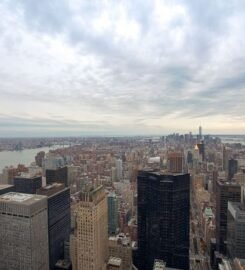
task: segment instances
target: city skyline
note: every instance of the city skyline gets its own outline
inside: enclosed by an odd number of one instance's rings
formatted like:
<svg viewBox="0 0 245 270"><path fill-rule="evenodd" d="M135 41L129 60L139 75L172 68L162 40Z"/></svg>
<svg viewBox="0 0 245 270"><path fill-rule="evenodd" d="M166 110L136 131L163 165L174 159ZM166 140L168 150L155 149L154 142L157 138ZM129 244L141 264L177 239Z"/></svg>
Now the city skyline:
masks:
<svg viewBox="0 0 245 270"><path fill-rule="evenodd" d="M0 31L1 35L0 46L0 127L0 137L19 136L49 136L138 135L179 133L191 131L195 133L199 125L205 127L204 134L245 134L245 110L244 71L245 39L242 31L245 25L245 4L240 1L161 1L121 1L117 2L101 1L70 1L66 0L54 1L13 1L5 0L0 2Z"/></svg>

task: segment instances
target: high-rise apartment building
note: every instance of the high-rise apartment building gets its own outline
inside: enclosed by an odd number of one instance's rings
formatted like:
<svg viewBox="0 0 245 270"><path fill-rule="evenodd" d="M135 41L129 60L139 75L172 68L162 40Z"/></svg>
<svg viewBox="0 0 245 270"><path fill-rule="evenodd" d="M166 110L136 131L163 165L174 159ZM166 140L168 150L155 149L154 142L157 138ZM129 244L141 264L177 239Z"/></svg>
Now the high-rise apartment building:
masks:
<svg viewBox="0 0 245 270"><path fill-rule="evenodd" d="M14 177L14 181L15 191L19 193L36 194L37 190L41 188L42 186L42 176L34 176L28 173L23 173L19 176Z"/></svg>
<svg viewBox="0 0 245 270"><path fill-rule="evenodd" d="M48 225L49 247L49 269L53 270L57 261L60 259L64 259L64 245L65 241L69 241L70 232L71 224L70 197L70 188L65 188L63 184L59 183L54 183L44 187L37 191L38 194L48 196Z"/></svg>
<svg viewBox="0 0 245 270"><path fill-rule="evenodd" d="M172 173L181 173L183 172L184 164L184 156L182 152L171 152L169 153L168 154L168 171Z"/></svg>
<svg viewBox="0 0 245 270"><path fill-rule="evenodd" d="M225 253L226 251L226 247L225 249L226 244L227 226L227 217L228 205L228 201L235 202L240 202L241 198L241 189L240 185L234 182L230 182L218 180L216 183L216 235L217 247L220 252Z"/></svg>
<svg viewBox="0 0 245 270"><path fill-rule="evenodd" d="M27 194L11 192L0 196L0 237L1 241L0 246L0 269L7 270L25 269L32 270L49 270L48 241L48 228L47 205L47 197L45 196Z"/></svg>
<svg viewBox="0 0 245 270"><path fill-rule="evenodd" d="M80 201L78 203L76 211L76 227L74 231L74 234L71 238L71 253L72 265L73 269L78 270L101 270L105 269L108 261L108 216L107 197L103 187L99 186L86 192L81 193Z"/></svg>
<svg viewBox="0 0 245 270"><path fill-rule="evenodd" d="M190 200L190 174L168 174L146 171L140 171L138 177L138 263L138 268L142 270L152 270L155 259L160 259L165 261L168 267L173 267L183 269L189 269L189 222Z"/></svg>
<svg viewBox="0 0 245 270"><path fill-rule="evenodd" d="M107 201L108 199L108 232L111 236L111 234L116 234L118 227L118 217L119 219L118 210L119 212L118 203L118 198L116 194L114 193L110 193L108 196Z"/></svg>
<svg viewBox="0 0 245 270"><path fill-rule="evenodd" d="M227 227L227 252L229 256L233 259L238 258L245 259L245 205L238 203L232 202L228 202L228 206Z"/></svg>

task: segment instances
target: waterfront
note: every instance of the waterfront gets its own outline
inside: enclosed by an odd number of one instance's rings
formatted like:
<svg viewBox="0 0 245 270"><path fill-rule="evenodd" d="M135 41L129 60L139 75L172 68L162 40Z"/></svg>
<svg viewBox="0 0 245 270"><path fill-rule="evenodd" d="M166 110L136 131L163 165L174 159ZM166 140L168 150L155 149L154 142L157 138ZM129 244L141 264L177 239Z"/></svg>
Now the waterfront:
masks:
<svg viewBox="0 0 245 270"><path fill-rule="evenodd" d="M4 151L0 152L0 173L5 166L9 166L11 165L16 166L19 164L29 165L30 163L35 161L35 157L38 152L43 151L46 153L50 151L48 150L54 150L60 148L64 147L63 146L57 145L50 147L44 147L32 149L25 149L21 151Z"/></svg>
<svg viewBox="0 0 245 270"><path fill-rule="evenodd" d="M224 144L227 143L232 144L237 143L241 143L239 144L245 145L245 136L243 135L218 135L218 136Z"/></svg>

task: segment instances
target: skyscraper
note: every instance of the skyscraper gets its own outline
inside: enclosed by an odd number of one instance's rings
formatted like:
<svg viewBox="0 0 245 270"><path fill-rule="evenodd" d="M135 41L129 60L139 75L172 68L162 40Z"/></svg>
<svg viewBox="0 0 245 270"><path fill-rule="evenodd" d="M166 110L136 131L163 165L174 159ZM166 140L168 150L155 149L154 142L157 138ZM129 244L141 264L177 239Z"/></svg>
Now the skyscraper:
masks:
<svg viewBox="0 0 245 270"><path fill-rule="evenodd" d="M54 169L47 169L46 172L46 181L47 185L57 182L62 183L67 187L68 185L68 167L66 166L62 167L61 167Z"/></svg>
<svg viewBox="0 0 245 270"><path fill-rule="evenodd" d="M23 173L19 176L14 177L14 181L15 191L20 193L35 194L36 194L36 191L42 187L42 177L40 176L34 176L28 173Z"/></svg>
<svg viewBox="0 0 245 270"><path fill-rule="evenodd" d="M232 179L237 172L238 170L238 161L232 158L232 160L231 158L228 162L228 179L229 181L232 180Z"/></svg>
<svg viewBox="0 0 245 270"><path fill-rule="evenodd" d="M116 233L118 226L118 198L115 193L110 193L108 196L108 230L109 234L116 234Z"/></svg>
<svg viewBox="0 0 245 270"><path fill-rule="evenodd" d="M202 140L202 128L203 127L199 126L199 139Z"/></svg>
<svg viewBox="0 0 245 270"><path fill-rule="evenodd" d="M228 202L228 206L227 227L227 252L229 256L233 259L238 258L245 259L245 205L238 203L232 202Z"/></svg>
<svg viewBox="0 0 245 270"><path fill-rule="evenodd" d="M169 153L168 154L168 171L172 173L181 173L183 172L184 164L184 156L182 152L171 152Z"/></svg>
<svg viewBox="0 0 245 270"><path fill-rule="evenodd" d="M160 259L165 261L168 267L173 267L183 269L189 269L189 222L190 200L190 174L165 174L147 171L141 171L138 176L138 262L139 260L138 268L142 270L152 270L155 259Z"/></svg>
<svg viewBox="0 0 245 270"><path fill-rule="evenodd" d="M49 268L48 245L48 229L47 206L47 196L34 195L10 192L0 196L0 237L1 241L0 246L0 269L17 270L15 269L48 270Z"/></svg>
<svg viewBox="0 0 245 270"><path fill-rule="evenodd" d="M49 247L49 268L50 270L54 269L56 262L60 259L64 259L64 245L65 241L69 241L70 232L71 224L70 197L70 188L65 188L63 184L59 183L53 183L53 184L42 188L36 193L48 196L48 225Z"/></svg>
<svg viewBox="0 0 245 270"><path fill-rule="evenodd" d="M77 206L76 213L76 227L74 233L72 237L71 246L71 250L73 254L71 254L73 269L78 270L102 270L106 266L108 258L108 218L107 197L104 190L102 186L99 187L86 192L82 192L80 200Z"/></svg>
<svg viewBox="0 0 245 270"><path fill-rule="evenodd" d="M227 224L227 217L228 201L235 202L240 202L241 198L241 189L240 185L234 182L220 181L219 179L216 184L216 235L217 247L220 252L225 253L226 251L225 244L226 246Z"/></svg>
<svg viewBox="0 0 245 270"><path fill-rule="evenodd" d="M122 179L123 175L123 171L122 160L121 159L117 159L116 162L116 167L117 175L117 179L118 181Z"/></svg>

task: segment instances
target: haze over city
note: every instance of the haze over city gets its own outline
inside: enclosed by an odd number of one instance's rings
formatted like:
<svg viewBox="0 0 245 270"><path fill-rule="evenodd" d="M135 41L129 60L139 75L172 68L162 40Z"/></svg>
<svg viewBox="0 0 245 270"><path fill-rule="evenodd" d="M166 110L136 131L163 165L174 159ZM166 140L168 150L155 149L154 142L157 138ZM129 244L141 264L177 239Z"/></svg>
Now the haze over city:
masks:
<svg viewBox="0 0 245 270"><path fill-rule="evenodd" d="M31 136L104 135L166 134L173 132L194 132L199 125L205 126L205 132L212 134L242 134L245 130L244 116L245 112L244 70L245 40L243 32L245 25L245 5L243 1L156 1L33 1L13 1L3 0L0 4L0 59L0 136Z"/></svg>

